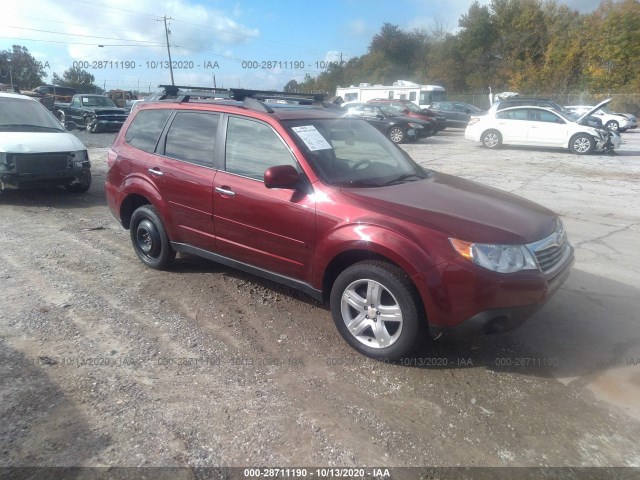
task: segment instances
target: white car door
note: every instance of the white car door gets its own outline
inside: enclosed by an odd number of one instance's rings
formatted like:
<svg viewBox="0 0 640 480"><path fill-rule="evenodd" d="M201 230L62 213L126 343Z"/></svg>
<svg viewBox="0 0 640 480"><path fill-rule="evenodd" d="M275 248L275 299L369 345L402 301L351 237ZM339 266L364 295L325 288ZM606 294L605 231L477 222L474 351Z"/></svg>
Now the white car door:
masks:
<svg viewBox="0 0 640 480"><path fill-rule="evenodd" d="M510 108L497 112L495 115L495 123L502 136L502 140L504 144L526 145L528 124L527 117L527 110L524 108Z"/></svg>
<svg viewBox="0 0 640 480"><path fill-rule="evenodd" d="M526 144L531 145L558 147L564 147L568 133L569 125L565 119L549 110L533 108L528 108L528 127Z"/></svg>

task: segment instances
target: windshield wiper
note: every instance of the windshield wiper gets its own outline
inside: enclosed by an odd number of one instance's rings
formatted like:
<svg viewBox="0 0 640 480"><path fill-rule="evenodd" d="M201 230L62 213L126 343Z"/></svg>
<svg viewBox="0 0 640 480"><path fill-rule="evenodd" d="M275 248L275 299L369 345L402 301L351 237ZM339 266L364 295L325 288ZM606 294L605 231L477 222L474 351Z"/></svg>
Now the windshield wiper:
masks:
<svg viewBox="0 0 640 480"><path fill-rule="evenodd" d="M344 187L380 187L381 185L380 183L365 179L360 179L358 180L353 180L345 182L340 186Z"/></svg>
<svg viewBox="0 0 640 480"><path fill-rule="evenodd" d="M391 180L384 183L385 186L391 185L404 182L404 181L414 177L418 179L419 181L427 177L424 176L419 174L413 173L408 173L399 176Z"/></svg>

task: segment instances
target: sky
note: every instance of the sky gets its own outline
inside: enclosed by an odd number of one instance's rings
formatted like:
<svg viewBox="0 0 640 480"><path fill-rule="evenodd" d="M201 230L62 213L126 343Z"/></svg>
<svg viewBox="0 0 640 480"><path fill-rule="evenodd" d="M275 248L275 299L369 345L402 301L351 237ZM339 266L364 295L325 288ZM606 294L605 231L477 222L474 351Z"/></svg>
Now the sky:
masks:
<svg viewBox="0 0 640 480"><path fill-rule="evenodd" d="M54 72L61 76L65 70L77 66L94 75L95 84L106 89L156 91L158 85L171 83L164 16L167 24L175 85L234 87L281 90L289 80L302 81L307 73L316 77L330 62L343 61L365 54L372 38L386 22L407 30L419 28L429 31L439 25L448 31L456 31L459 17L474 3L470 0L245 0L237 1L197 0L36 0L3 0L0 18L0 50L10 50L13 44L25 46L47 73L46 83L50 83ZM558 0L557 2L584 13L596 9L600 0ZM0 83L9 83L6 72L0 71ZM490 0L479 0L479 4L488 4Z"/></svg>

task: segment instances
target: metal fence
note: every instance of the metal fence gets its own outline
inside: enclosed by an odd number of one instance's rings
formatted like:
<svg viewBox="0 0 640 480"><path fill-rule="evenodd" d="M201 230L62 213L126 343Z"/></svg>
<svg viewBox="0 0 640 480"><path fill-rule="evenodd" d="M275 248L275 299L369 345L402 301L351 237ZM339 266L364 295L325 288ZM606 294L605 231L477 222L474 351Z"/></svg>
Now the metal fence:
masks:
<svg viewBox="0 0 640 480"><path fill-rule="evenodd" d="M590 93L526 93L520 92L521 96L529 98L540 98L549 99L566 106L573 105L595 105L605 99L609 98L613 99L609 105L609 109L616 112L629 113L639 116L640 112L640 93L634 94ZM490 108L489 93L460 93L448 92L448 99L454 101L459 101L472 104L484 109Z"/></svg>

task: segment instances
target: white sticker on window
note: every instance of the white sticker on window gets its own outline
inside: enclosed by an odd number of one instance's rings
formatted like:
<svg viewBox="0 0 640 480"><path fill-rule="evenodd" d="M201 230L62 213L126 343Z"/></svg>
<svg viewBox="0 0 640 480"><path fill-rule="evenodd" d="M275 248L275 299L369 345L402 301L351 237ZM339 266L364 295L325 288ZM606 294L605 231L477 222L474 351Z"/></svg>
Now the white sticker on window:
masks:
<svg viewBox="0 0 640 480"><path fill-rule="evenodd" d="M295 132L311 151L314 151L328 149L332 149L332 147L315 127L316 126L311 125L309 126L305 126L291 127Z"/></svg>

